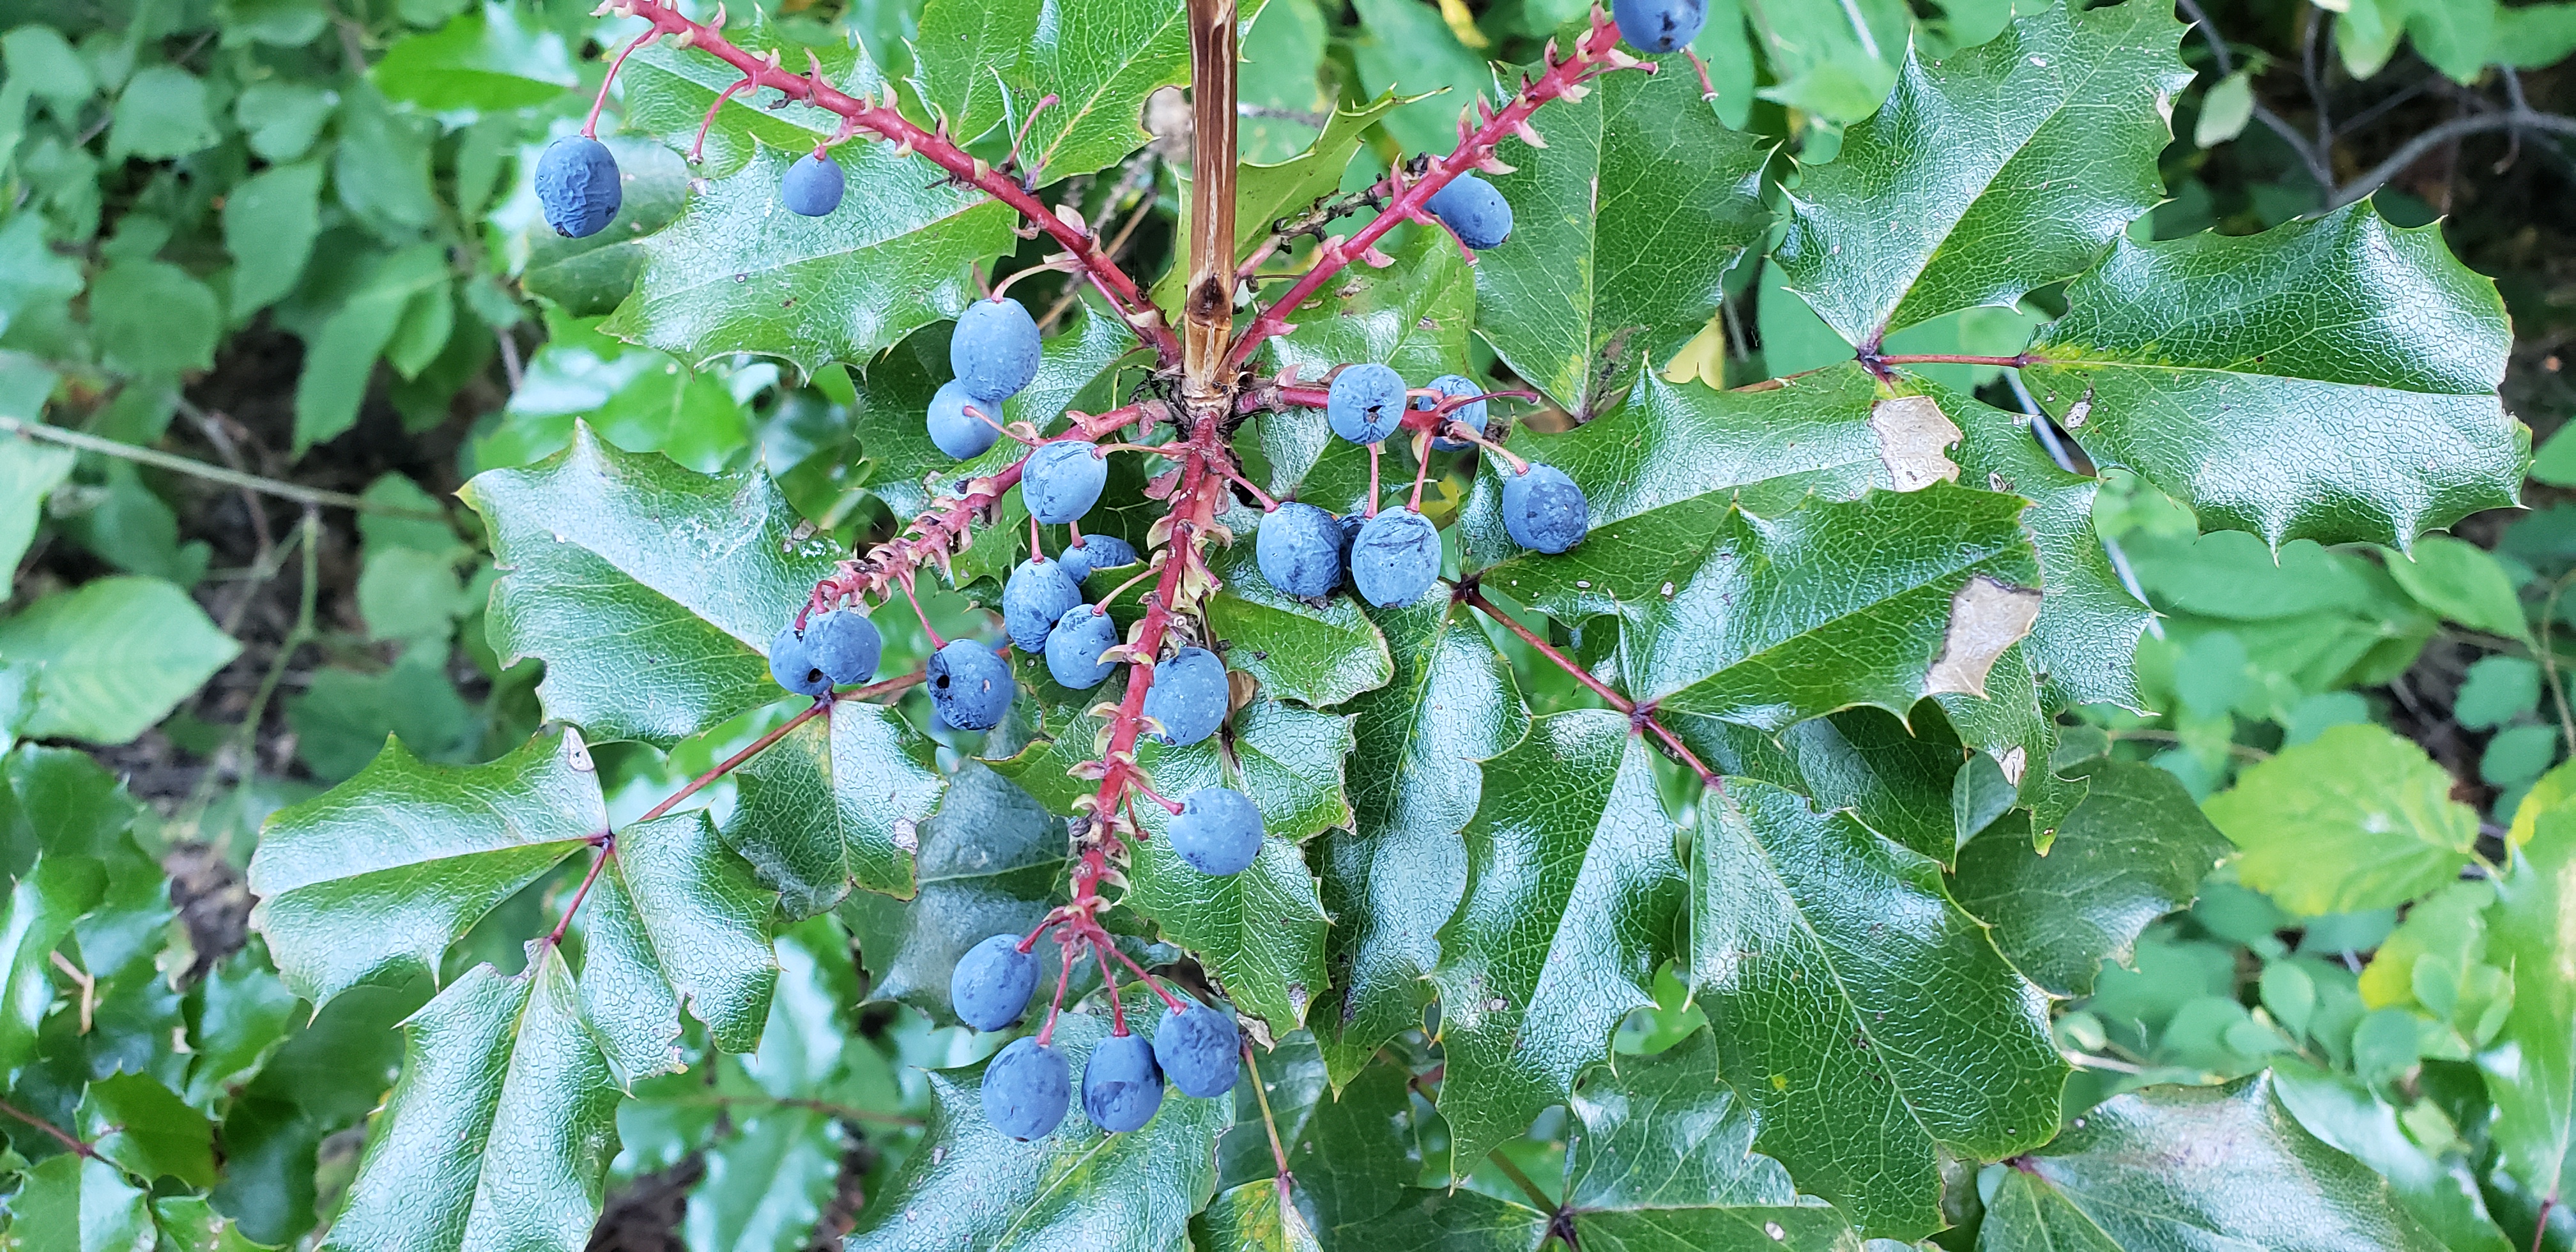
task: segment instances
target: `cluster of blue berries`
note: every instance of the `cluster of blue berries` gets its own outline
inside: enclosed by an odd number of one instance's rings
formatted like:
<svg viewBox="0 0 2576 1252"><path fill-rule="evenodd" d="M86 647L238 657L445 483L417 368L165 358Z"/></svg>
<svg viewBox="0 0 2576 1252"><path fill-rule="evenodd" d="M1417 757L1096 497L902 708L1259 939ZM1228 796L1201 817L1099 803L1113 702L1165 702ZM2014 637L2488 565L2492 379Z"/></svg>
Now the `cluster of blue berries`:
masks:
<svg viewBox="0 0 2576 1252"><path fill-rule="evenodd" d="M1256 532L1256 562L1265 579L1286 595L1319 600L1347 582L1369 604L1383 608L1414 603L1436 583L1443 555L1437 529L1416 510L1400 506L1368 517L1336 516L1316 506L1291 501L1270 510ZM1588 501L1570 477L1550 466L1533 462L1509 466L1501 497L1505 531L1520 547L1551 554L1566 552L1580 542L1588 531ZM1365 363L1345 367L1334 375L1327 391L1327 420L1337 435L1360 444L1380 444L1402 425L1408 392L1402 377L1388 365ZM1476 382L1458 375L1443 375L1427 385L1436 395L1415 398L1412 408L1427 412L1445 401L1483 394ZM1481 437L1488 428L1487 402L1476 398L1449 411L1448 420ZM1441 434L1431 439L1431 448L1446 451L1469 449L1473 443Z"/></svg>
<svg viewBox="0 0 2576 1252"><path fill-rule="evenodd" d="M875 678L883 648L882 634L866 614L856 609L840 608L809 619L801 629L793 620L773 637L768 658L773 677L780 685L797 694L818 697L828 694L833 687L866 683Z"/></svg>
<svg viewBox="0 0 2576 1252"><path fill-rule="evenodd" d="M1040 334L1035 320L1018 301L1006 297L976 300L959 316L950 343L950 360L954 377L935 392L927 413L929 438L945 453L960 460L975 457L991 447L1001 434L1002 405L1033 381L1040 361Z"/></svg>
<svg viewBox="0 0 2576 1252"><path fill-rule="evenodd" d="M1161 1105L1165 1082L1194 1098L1214 1098L1231 1092L1239 1074L1239 1031L1229 1011L1184 1000L1164 1014L1151 1041L1120 1028L1094 1048L1084 1068L1081 1087L1085 1115L1104 1131L1119 1133L1141 1129ZM1062 1050L1035 1037L1022 1037L1003 1048L987 1066L981 1090L986 1121L1004 1133L1025 1141L1052 1134L1068 1112L1071 1091L1070 1066ZM1039 979L1037 963L1018 936L1004 933L983 940L961 958L951 976L951 1002L959 1019L974 1030L993 1031L1009 1027L1026 1013Z"/></svg>

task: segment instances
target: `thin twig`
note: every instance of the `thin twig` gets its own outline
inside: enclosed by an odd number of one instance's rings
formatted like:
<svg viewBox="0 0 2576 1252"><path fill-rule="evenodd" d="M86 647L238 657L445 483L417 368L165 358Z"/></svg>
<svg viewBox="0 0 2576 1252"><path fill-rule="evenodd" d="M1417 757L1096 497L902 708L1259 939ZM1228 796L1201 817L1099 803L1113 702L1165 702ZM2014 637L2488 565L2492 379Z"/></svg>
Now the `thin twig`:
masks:
<svg viewBox="0 0 2576 1252"><path fill-rule="evenodd" d="M45 424L0 415L0 434L15 434L127 460L308 504L343 508L380 515L444 522L449 520L445 514L381 503L348 494L318 489L210 465L196 460Z"/></svg>
<svg viewBox="0 0 2576 1252"><path fill-rule="evenodd" d="M812 1098L712 1094L674 1097L653 1102L677 1105L709 1105L721 1107L764 1106L804 1109L845 1120L870 1122L905 1127L918 1127L924 1124L920 1119L898 1114L854 1107Z"/></svg>
<svg viewBox="0 0 2576 1252"><path fill-rule="evenodd" d="M1546 1195L1527 1175L1497 1149L1489 1151L1488 1159L1508 1178L1521 1188L1535 1206L1543 1212L1553 1213L1557 1208L1557 1203Z"/></svg>
<svg viewBox="0 0 2576 1252"><path fill-rule="evenodd" d="M2400 147L2386 159L2333 192L2328 208L2338 208L2363 198L2441 146L2470 135L2501 129L2530 129L2565 135L2576 135L2576 117L2530 111L2509 110L2460 117L2425 130Z"/></svg>
<svg viewBox="0 0 2576 1252"><path fill-rule="evenodd" d="M97 1152L92 1145L5 1101L0 1099L0 1112L35 1127L62 1145L65 1149L85 1158L97 1158Z"/></svg>
<svg viewBox="0 0 2576 1252"><path fill-rule="evenodd" d="M1283 1206L1288 1200L1291 1181L1291 1170L1251 1045L1248 1041L1240 1044L1244 1062L1253 1079L1252 1084L1274 1158L1276 1172L1275 1179Z"/></svg>

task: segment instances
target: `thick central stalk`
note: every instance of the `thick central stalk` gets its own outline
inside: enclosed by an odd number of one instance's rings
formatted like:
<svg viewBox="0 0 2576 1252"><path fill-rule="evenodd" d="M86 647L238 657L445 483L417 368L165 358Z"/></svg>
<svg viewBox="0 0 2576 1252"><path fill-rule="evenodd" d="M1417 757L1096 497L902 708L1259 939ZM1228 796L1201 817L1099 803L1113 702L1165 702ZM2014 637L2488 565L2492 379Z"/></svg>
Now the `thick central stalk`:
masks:
<svg viewBox="0 0 2576 1252"><path fill-rule="evenodd" d="M1237 8L1235 0L1189 0L1194 125L1192 147L1190 229L1186 243L1189 268L1183 312L1183 395L1197 417L1225 413L1224 363L1232 336L1235 256L1237 61Z"/></svg>

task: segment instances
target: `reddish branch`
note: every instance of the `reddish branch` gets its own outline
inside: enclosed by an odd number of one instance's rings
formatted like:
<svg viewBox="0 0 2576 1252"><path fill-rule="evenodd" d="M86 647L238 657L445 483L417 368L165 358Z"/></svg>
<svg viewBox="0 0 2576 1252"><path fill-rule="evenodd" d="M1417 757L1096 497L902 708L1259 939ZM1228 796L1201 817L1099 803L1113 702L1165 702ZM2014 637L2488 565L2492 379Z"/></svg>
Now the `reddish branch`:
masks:
<svg viewBox="0 0 2576 1252"><path fill-rule="evenodd" d="M1615 69L1634 67L1653 69L1620 51L1618 27L1599 8L1593 10L1591 26L1562 58L1552 40L1546 51L1544 72L1535 80L1524 77L1519 92L1497 113L1481 98L1475 103L1483 123L1465 133L1453 153L1431 160L1418 176L1404 183L1384 210L1366 226L1345 240L1325 240L1307 272L1239 334L1227 357L1228 367L1241 368L1261 342L1292 329L1287 316L1324 286L1355 257L1366 255L1393 226L1408 220L1433 220L1426 207L1430 198L1458 176L1473 169L1506 172L1492 154L1505 135L1517 134L1537 147L1540 141L1527 120L1538 107L1557 98L1580 100L1588 80Z"/></svg>
<svg viewBox="0 0 2576 1252"><path fill-rule="evenodd" d="M889 80L884 104L869 96L853 97L829 85L809 53L809 73L802 76L782 68L775 53L754 54L722 38L723 10L712 23L697 23L669 4L616 0L602 11L647 20L659 34L670 36L678 47L703 49L741 72L750 84L779 91L789 99L804 101L843 118L845 132L868 134L895 143L900 151L918 154L954 177L1013 207L1037 229L1047 233L1079 263L1085 275L1167 366L1177 364L1181 352L1177 339L1136 283L1111 260L1095 233L1050 209L1016 181L962 150L944 132L927 132L904 117L894 105L895 84Z"/></svg>
<svg viewBox="0 0 2576 1252"><path fill-rule="evenodd" d="M1471 585L1458 592L1458 598L1502 626L1542 656L1550 660L1616 710L1628 716L1635 731L1654 735L1678 761L1694 772L1706 786L1723 789L1723 778L1704 764L1676 733L1655 716L1654 702L1634 702L1487 599L1479 589Z"/></svg>
<svg viewBox="0 0 2576 1252"><path fill-rule="evenodd" d="M98 1154L94 1146L29 1113L22 1110L4 1101L0 1101L0 1112L36 1128L62 1146L65 1150L85 1158L96 1158Z"/></svg>

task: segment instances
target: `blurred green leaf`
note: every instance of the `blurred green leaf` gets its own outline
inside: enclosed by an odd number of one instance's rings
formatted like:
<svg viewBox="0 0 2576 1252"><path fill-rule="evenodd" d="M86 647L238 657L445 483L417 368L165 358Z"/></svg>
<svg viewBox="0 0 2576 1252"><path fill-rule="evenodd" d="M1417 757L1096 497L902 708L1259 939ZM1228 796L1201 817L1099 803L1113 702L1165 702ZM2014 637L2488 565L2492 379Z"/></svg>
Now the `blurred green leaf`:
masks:
<svg viewBox="0 0 2576 1252"><path fill-rule="evenodd" d="M530 29L508 4L486 3L479 10L470 8L434 31L405 35L388 48L372 69L372 77L389 98L436 111L469 110L494 112L547 103L561 98L579 83L560 35L549 29Z"/></svg>
<svg viewBox="0 0 2576 1252"><path fill-rule="evenodd" d="M2241 849L2234 868L2246 885L2265 892L2292 912L2309 916L2391 906L2419 897L2450 880L2471 857L2478 829L2475 813L2450 797L2454 779L2413 744L2373 724L2331 727L2311 743L2287 749L2241 773L2235 787L2206 801L2208 817Z"/></svg>
<svg viewBox="0 0 2576 1252"><path fill-rule="evenodd" d="M240 645L227 636L175 585L156 579L107 576L40 599L13 618L0 620L0 656L35 665L36 706L21 728L30 737L70 737L98 743L128 743L156 722L240 653Z"/></svg>
<svg viewBox="0 0 2576 1252"><path fill-rule="evenodd" d="M2463 540L2439 534L2417 539L2411 554L2389 556L2387 571L2419 603L2464 627L2512 639L2529 639L2529 630L2514 586L2492 554Z"/></svg>

